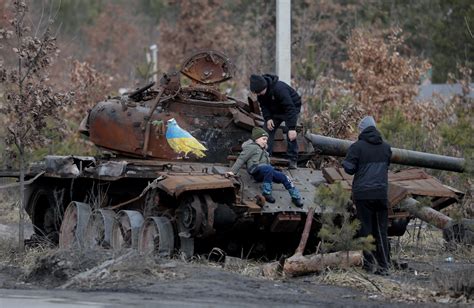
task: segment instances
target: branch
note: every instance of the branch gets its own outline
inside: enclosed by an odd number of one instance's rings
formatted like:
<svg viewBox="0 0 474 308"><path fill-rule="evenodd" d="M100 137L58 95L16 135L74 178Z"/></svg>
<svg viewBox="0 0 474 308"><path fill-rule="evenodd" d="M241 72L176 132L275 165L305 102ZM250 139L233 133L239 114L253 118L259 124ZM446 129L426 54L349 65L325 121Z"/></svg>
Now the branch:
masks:
<svg viewBox="0 0 474 308"><path fill-rule="evenodd" d="M15 187L19 187L20 185L20 183L16 182L14 183L8 184L1 186L0 185L0 190L9 189ZM39 173L33 178L27 181L24 181L23 185L28 185L32 183L38 178L43 175L46 171L42 171Z"/></svg>
<svg viewBox="0 0 474 308"><path fill-rule="evenodd" d="M465 23L471 37L472 38L474 39L474 36L471 30L466 16L464 16Z"/></svg>
<svg viewBox="0 0 474 308"><path fill-rule="evenodd" d="M8 130L13 136L14 143L17 148L19 151L21 155L23 155L23 151L18 141L20 139L17 136L16 132L9 126L8 125Z"/></svg>
<svg viewBox="0 0 474 308"><path fill-rule="evenodd" d="M39 57L40 54L43 49L43 47L46 42L47 41L43 40L41 42L40 48L34 58L30 63L35 63ZM20 79L20 83L22 83L29 74L32 68L32 65L30 65L29 64L28 69L24 76Z"/></svg>
<svg viewBox="0 0 474 308"><path fill-rule="evenodd" d="M35 36L37 36L39 29L40 29L44 14L44 3L42 3L42 7L40 20L39 21L37 25L36 31L35 32Z"/></svg>
<svg viewBox="0 0 474 308"><path fill-rule="evenodd" d="M21 140L23 140L27 135L31 127L32 126L28 126L26 130L22 136L21 135Z"/></svg>

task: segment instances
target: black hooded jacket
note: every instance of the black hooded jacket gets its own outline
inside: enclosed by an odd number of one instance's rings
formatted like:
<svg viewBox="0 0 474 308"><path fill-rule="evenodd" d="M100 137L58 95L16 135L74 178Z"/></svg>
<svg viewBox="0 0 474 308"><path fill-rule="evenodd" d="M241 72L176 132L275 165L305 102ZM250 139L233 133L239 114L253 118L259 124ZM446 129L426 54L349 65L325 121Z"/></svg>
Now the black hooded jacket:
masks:
<svg viewBox="0 0 474 308"><path fill-rule="evenodd" d="M263 76L267 83L267 90L265 94L257 97L262 111L265 122L271 119L280 119L285 121L286 125L290 130L294 130L296 126L299 112L301 107L301 98L295 90L287 84L278 80L278 76L268 74L264 74Z"/></svg>
<svg viewBox="0 0 474 308"><path fill-rule="evenodd" d="M392 153L390 145L383 141L381 135L374 126L370 126L363 131L359 136L358 141L351 145L349 149L346 157L342 164L347 174L354 175L352 187L353 199L357 200L378 199L387 199L388 183L388 169Z"/></svg>

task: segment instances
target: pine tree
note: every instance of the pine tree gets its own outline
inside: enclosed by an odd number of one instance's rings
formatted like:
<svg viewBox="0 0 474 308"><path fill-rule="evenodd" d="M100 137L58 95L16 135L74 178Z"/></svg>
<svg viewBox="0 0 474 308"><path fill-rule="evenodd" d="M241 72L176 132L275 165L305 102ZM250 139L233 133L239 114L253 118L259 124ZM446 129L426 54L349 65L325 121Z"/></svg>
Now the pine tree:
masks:
<svg viewBox="0 0 474 308"><path fill-rule="evenodd" d="M354 219L349 207L351 206L349 191L343 188L340 182L329 185L322 185L317 188L315 196L315 203L321 207L322 211L321 218L321 228L317 236L321 239L321 248L323 253L334 251L343 251L347 252L347 258L349 255L349 251L358 250L362 250L371 251L375 249L373 237L369 235L368 237L356 237L357 233L360 228L360 220Z"/></svg>

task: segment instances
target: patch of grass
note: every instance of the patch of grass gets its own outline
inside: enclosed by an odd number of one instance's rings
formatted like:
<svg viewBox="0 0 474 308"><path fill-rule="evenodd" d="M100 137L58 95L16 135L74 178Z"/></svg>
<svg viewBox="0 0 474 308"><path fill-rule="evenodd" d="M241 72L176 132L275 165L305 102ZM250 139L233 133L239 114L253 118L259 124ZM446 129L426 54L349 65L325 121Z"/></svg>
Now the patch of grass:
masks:
<svg viewBox="0 0 474 308"><path fill-rule="evenodd" d="M443 237L442 231L428 225L417 219L410 223L405 234L401 237L397 238L392 238L392 251L391 249L392 258L399 259L406 259L425 262L442 261L449 257L453 258L454 262L472 262L472 255L474 255L474 248L470 246L453 243L447 243Z"/></svg>
<svg viewBox="0 0 474 308"><path fill-rule="evenodd" d="M18 210L19 202L19 198L18 189L7 189L3 190L0 190L0 223L7 224L18 223L19 219ZM3 181L0 181L0 186L8 184L10 182L3 179Z"/></svg>

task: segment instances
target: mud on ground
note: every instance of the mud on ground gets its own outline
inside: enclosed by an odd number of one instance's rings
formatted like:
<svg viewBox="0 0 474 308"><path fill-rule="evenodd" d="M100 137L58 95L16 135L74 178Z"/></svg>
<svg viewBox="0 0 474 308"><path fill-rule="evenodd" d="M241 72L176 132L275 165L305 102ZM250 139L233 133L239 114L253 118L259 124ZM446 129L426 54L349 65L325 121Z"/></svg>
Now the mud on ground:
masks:
<svg viewBox="0 0 474 308"><path fill-rule="evenodd" d="M472 305L474 284L473 248L460 246L453 250L447 250L440 231L414 224L404 237L392 239L392 257L401 267L394 269L389 277L370 275L357 268L346 270L328 270L318 275L314 274L296 278L282 277L264 277L262 273L263 262L242 260L233 266L226 266L224 262L211 262L208 256L197 257L190 261L185 261L178 256L171 259L140 255L133 251L112 252L107 250L67 251L38 246L21 255L17 250L17 222L9 220L0 221L0 289L43 290L49 294L63 290L75 290L87 294L103 292L113 293L123 297L135 297L194 303L243 306L333 306L338 307L419 305L429 307L440 306L446 303ZM31 225L26 229L31 233Z"/></svg>
<svg viewBox="0 0 474 308"><path fill-rule="evenodd" d="M228 267L223 263L212 262L203 257L189 261L185 261L178 257L168 259L140 255L134 251L115 252L104 250L74 251L35 248L22 257L5 259L5 252L0 262L0 288L13 288L61 290L78 290L82 292L111 292L140 294L158 297L163 300L184 299L191 302L211 302L215 304L239 304L262 306L278 305L307 306L377 306L382 304L388 306L415 303L430 306L447 303L473 303L472 292L474 272L474 265L464 262L409 261L406 269L394 270L390 277L369 275L357 268L346 270L329 270L319 275L314 274L296 278L280 277L272 278L264 277L262 273L263 263L244 260L237 266Z"/></svg>

